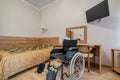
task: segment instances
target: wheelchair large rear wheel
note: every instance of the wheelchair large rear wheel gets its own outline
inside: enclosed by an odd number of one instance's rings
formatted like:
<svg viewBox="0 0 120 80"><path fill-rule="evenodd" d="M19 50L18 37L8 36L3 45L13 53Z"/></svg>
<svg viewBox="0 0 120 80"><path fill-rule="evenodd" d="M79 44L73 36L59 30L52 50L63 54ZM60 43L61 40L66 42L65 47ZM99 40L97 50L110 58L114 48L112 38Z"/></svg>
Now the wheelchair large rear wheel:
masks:
<svg viewBox="0 0 120 80"><path fill-rule="evenodd" d="M70 72L70 76L72 80L79 80L83 75L85 67L85 61L83 56L82 53L78 52L72 57L72 58L70 62L70 66L69 70Z"/></svg>

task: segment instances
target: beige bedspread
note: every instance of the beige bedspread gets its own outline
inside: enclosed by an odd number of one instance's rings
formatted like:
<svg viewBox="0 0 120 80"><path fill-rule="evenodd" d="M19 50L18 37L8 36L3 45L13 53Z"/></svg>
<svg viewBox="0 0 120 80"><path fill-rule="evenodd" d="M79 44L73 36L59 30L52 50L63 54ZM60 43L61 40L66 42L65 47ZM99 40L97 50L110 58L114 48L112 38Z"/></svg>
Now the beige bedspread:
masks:
<svg viewBox="0 0 120 80"><path fill-rule="evenodd" d="M50 48L47 48L39 50L27 51L20 53L12 54L2 50L0 52L0 80L2 80L21 71L34 66L45 61L45 60L49 59L50 53L50 52L52 49L52 47L48 47Z"/></svg>

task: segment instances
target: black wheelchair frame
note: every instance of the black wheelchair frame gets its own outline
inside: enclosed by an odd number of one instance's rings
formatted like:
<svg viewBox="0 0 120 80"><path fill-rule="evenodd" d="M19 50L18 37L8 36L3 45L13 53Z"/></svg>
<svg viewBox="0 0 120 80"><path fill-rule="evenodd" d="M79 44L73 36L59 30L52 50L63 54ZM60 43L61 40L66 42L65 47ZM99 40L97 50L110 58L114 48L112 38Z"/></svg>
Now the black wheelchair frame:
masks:
<svg viewBox="0 0 120 80"><path fill-rule="evenodd" d="M64 75L67 77L71 77L74 75L70 75L69 73L69 75L63 71L64 67L68 67L66 66L70 65L71 58L72 59L74 57L76 59L82 55L80 54L77 53L78 51L77 44L77 40L64 40L63 43L63 49L54 49L51 51L50 58L48 61L49 63L47 68L48 72L47 70L47 76L46 80L56 80L56 78L58 71L62 70L61 71L61 74L60 79L63 80L64 80ZM62 62L62 64L58 67L53 66L55 65L51 65L51 61L55 59L57 59L57 58L61 60ZM83 67L82 73L83 73L85 65L84 67L84 61L83 55L82 58L83 60L81 61L83 64L82 69ZM71 64L74 65L75 61L76 60L72 60L73 62ZM72 80L78 80L78 78L74 79L72 77ZM57 54L55 53L59 53L62 52L62 54ZM57 71L52 70L55 69ZM75 56L76 53L78 54L76 55ZM64 56L64 60L63 58ZM73 65L72 67L74 67ZM52 67L53 69L51 69Z"/></svg>

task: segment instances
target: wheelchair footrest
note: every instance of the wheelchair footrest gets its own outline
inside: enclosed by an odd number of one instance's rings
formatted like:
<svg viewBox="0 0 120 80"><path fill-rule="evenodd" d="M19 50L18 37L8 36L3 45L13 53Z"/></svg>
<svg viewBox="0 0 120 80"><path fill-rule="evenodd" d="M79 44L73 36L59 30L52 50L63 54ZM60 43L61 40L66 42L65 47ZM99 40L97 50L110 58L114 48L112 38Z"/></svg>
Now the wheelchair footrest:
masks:
<svg viewBox="0 0 120 80"><path fill-rule="evenodd" d="M48 70L47 75L47 76L46 80L55 80L56 79L56 75L57 73L56 72L52 70Z"/></svg>

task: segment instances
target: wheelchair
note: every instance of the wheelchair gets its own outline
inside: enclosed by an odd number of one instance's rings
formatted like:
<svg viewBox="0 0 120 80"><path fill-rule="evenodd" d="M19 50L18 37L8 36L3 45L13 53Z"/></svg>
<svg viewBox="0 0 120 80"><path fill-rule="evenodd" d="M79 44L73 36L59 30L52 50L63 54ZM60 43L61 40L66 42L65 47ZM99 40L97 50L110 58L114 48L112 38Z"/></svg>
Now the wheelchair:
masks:
<svg viewBox="0 0 120 80"><path fill-rule="evenodd" d="M68 40L64 39L63 42L63 47L62 49L54 48L51 52L49 60L49 63L47 67L47 73L46 80L56 80L57 74L60 70L61 71L60 80L64 80L64 76L65 76L72 79L73 80L80 80L83 75L85 67L85 61L83 56L79 51L78 53L77 42L79 40ZM55 65L51 65L51 62L55 59L60 59L61 61L61 65L57 67ZM68 68L68 73L64 72L64 70L65 66L67 70Z"/></svg>

